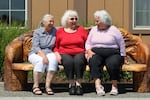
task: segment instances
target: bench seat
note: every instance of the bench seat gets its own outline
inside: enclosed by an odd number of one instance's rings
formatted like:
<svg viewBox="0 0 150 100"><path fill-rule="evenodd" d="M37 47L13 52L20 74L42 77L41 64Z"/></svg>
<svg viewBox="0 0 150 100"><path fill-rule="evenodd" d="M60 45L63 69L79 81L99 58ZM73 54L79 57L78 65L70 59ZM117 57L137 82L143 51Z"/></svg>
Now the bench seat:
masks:
<svg viewBox="0 0 150 100"><path fill-rule="evenodd" d="M126 71L137 72L146 71L146 64L124 64L122 67L122 71ZM34 67L32 64L28 63L13 63L13 65L12 69L15 70L19 70L28 71L33 70L33 66ZM58 66L59 70L64 70L64 67L61 65ZM90 69L88 65L86 67L86 71L90 71ZM106 67L104 66L103 70L106 71Z"/></svg>

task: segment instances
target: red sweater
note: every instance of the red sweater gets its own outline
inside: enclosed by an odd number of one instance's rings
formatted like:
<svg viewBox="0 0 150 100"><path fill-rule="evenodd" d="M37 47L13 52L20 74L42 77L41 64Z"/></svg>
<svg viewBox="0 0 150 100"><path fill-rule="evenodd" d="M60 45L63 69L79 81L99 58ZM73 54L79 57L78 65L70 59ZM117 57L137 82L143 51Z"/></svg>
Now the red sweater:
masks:
<svg viewBox="0 0 150 100"><path fill-rule="evenodd" d="M61 28L57 30L56 37L56 41L55 45L54 52L59 52L61 54L70 54L72 55L80 53L85 52L85 44L87 37L87 33L85 29L81 26L77 29L77 31L73 33L68 33L64 31L64 28Z"/></svg>

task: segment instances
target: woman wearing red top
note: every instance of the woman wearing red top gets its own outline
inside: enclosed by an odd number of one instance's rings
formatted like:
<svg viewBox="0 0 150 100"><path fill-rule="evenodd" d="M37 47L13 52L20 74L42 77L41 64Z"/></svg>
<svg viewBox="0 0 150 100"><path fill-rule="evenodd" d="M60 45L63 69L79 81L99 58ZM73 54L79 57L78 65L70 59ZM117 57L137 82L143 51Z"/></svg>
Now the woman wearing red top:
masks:
<svg viewBox="0 0 150 100"><path fill-rule="evenodd" d="M83 93L82 87L81 84L81 78L82 80L84 70L86 65L85 52L85 42L87 38L87 33L85 29L81 26L78 26L77 23L79 18L77 12L73 10L67 10L64 14L61 20L61 25L62 23L63 28L59 28L57 31L56 36L56 42L55 46L54 51L56 55L58 62L64 66L64 68L69 84L69 94L72 95L82 95Z"/></svg>

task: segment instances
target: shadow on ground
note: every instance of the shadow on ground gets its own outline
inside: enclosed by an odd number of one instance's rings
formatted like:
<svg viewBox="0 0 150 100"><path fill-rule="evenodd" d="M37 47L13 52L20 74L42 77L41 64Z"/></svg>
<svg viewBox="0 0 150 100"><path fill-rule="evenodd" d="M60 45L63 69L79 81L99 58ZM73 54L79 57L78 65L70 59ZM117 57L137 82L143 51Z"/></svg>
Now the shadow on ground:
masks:
<svg viewBox="0 0 150 100"><path fill-rule="evenodd" d="M66 92L68 91L68 84L66 83L52 83L51 88L52 86L52 88L55 93ZM124 84L118 84L119 93L122 94L126 93L127 92L133 92L132 84L126 83L128 84L122 83ZM82 83L82 85L84 93L88 93L95 92L95 88L94 83ZM109 92L111 88L111 84L110 83L106 83L102 85L104 86L106 92ZM27 87L25 91L32 91L32 87L33 83L29 83L28 82ZM41 90L45 91L43 90L45 90L44 87L45 87L43 82L42 84L41 82L40 86Z"/></svg>

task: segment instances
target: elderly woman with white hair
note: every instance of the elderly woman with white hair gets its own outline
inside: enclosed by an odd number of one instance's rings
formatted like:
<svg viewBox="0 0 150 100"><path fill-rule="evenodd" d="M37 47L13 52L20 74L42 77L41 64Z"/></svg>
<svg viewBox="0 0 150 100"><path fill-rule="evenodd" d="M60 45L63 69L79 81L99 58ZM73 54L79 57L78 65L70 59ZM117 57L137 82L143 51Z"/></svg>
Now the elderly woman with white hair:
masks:
<svg viewBox="0 0 150 100"><path fill-rule="evenodd" d="M53 52L54 45L56 38L56 30L54 26L54 17L52 15L48 14L44 15L42 20L40 24L40 27L34 31L32 41L32 47L29 53L29 59L28 57L29 62L31 62L34 66L33 74L34 80L33 88L32 92L36 95L41 95L42 93L42 92L39 86L40 80L42 77L44 72L46 71L46 77L45 90L48 95L53 95L54 93L51 88L51 82L55 73L57 70L58 63L55 54Z"/></svg>
<svg viewBox="0 0 150 100"><path fill-rule="evenodd" d="M61 22L61 23L63 27L58 29L56 35L56 42L55 46L54 51L57 57L58 62L64 66L64 68L69 84L69 94L72 95L83 95L83 90L81 85L81 81L83 77L83 75L85 68L86 64L85 51L85 44L87 37L87 33L84 27L78 25L78 22L79 18L78 13L74 10L67 10L62 17Z"/></svg>
<svg viewBox="0 0 150 100"><path fill-rule="evenodd" d="M124 58L126 55L125 47L125 43L120 31L119 30L118 28L113 25L112 24L111 16L109 15L107 11L103 10L99 10L94 13L95 22L96 26L92 27L92 28L89 33L86 43L85 47L86 49L86 57L88 61L90 67L91 73L91 75L95 82L95 86L97 95L102 96L106 95L105 94L104 88L101 83L101 70L104 65L106 65L106 67L112 81L112 85L110 93L112 95L117 95L118 93L117 81L119 80L120 70L124 62Z"/></svg>

